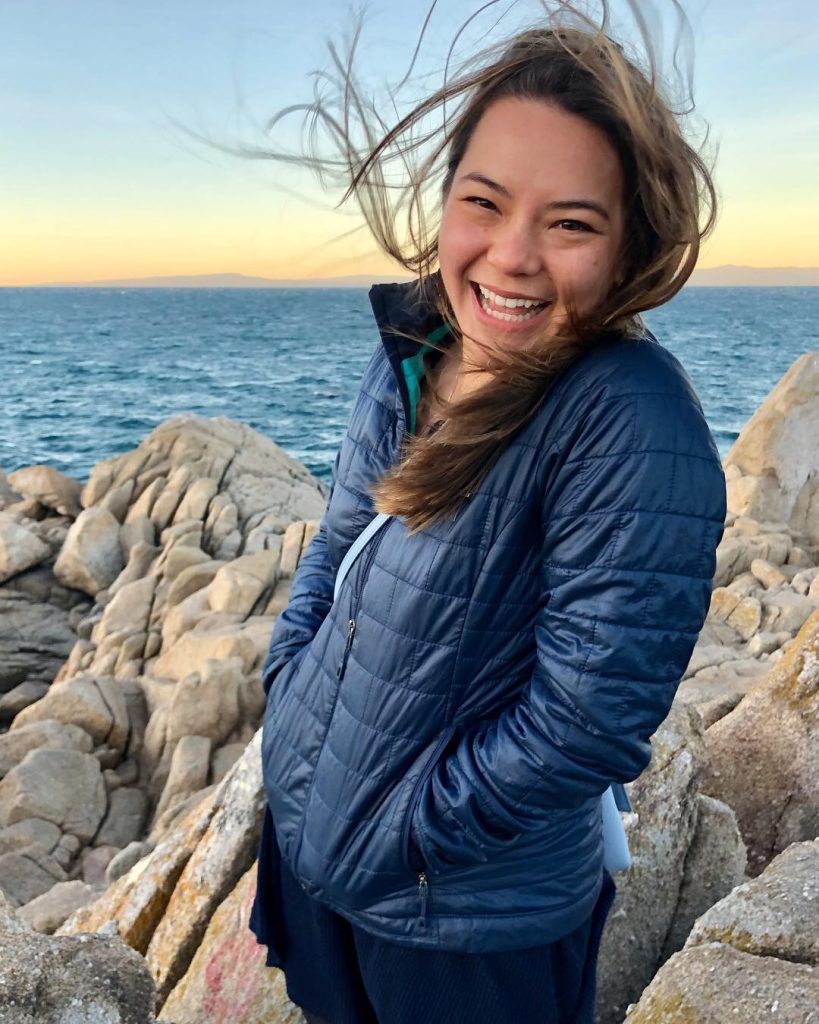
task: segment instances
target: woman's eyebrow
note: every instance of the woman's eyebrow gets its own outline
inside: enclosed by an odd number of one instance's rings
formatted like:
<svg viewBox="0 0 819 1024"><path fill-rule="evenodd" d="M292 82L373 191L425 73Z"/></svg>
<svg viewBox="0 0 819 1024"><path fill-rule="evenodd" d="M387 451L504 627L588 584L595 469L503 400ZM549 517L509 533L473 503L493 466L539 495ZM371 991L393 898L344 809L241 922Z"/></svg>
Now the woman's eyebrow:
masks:
<svg viewBox="0 0 819 1024"><path fill-rule="evenodd" d="M610 223L610 216L604 206L594 200L577 198L557 201L547 204L547 209L564 210L580 208L594 212ZM483 174L479 172L470 172L459 177L459 181L473 181L483 185L508 199L512 199L512 193L504 186Z"/></svg>

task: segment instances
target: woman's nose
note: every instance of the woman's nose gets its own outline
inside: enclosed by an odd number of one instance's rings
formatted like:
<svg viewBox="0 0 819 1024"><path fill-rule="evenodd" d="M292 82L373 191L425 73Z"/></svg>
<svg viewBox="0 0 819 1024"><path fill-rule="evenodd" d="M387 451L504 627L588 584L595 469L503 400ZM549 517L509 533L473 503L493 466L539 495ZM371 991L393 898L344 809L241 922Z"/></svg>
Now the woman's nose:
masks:
<svg viewBox="0 0 819 1024"><path fill-rule="evenodd" d="M491 236L487 254L487 261L498 270L509 275L535 275L543 269L543 258L535 232L531 226L510 221L497 227Z"/></svg>

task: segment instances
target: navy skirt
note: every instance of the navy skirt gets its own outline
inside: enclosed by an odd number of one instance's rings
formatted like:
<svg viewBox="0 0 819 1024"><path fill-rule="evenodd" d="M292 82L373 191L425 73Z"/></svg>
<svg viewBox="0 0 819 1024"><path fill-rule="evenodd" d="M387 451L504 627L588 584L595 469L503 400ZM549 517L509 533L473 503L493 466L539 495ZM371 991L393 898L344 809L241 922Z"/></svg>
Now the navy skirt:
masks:
<svg viewBox="0 0 819 1024"><path fill-rule="evenodd" d="M596 985L596 965L603 928L617 889L605 869L602 891L590 917L570 934L548 945L497 953L455 953L404 946L373 936L305 894L280 855L271 817L266 808L259 858L257 894L249 924L259 942L267 946L267 965L283 969L289 998L304 1010L331 1024L473 1024L592 1024Z"/></svg>

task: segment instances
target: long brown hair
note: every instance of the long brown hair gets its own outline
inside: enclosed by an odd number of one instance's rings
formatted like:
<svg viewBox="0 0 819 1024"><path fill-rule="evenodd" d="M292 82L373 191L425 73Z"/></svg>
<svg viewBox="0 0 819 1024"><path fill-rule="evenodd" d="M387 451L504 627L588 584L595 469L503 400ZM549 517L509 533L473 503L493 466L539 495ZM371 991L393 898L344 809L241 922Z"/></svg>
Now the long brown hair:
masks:
<svg viewBox="0 0 819 1024"><path fill-rule="evenodd" d="M696 265L701 240L712 230L716 215L716 194L709 169L697 149L684 138L683 117L691 110L675 112L661 88L648 29L637 13L648 60L645 68L607 34L608 8L603 0L601 23L596 23L567 3L560 2L547 25L521 32L498 48L482 52L390 127L357 87L353 70L357 32L344 59L331 47L340 86L336 107L319 98L307 108L315 137L325 128L336 150L333 158L314 156L308 161L320 175L341 176L348 182L343 201L355 198L379 247L418 278L419 295L433 293L436 307L457 338L459 329L437 272L439 212L477 125L490 104L507 97L547 101L603 130L618 155L623 169L625 221L621 279L597 307L581 315L569 305L565 323L540 344L516 351L487 351L484 369L490 370L490 381L452 403L435 394L447 417L442 428L429 437L407 437L399 462L372 486L377 510L402 517L413 532L451 515L480 482L513 435L533 416L558 377L584 353L615 338L641 335L640 313L665 303L681 289ZM364 131L364 144L354 142L354 125ZM403 172L403 183L395 186L394 167ZM681 7L672 0L677 15L688 25Z"/></svg>

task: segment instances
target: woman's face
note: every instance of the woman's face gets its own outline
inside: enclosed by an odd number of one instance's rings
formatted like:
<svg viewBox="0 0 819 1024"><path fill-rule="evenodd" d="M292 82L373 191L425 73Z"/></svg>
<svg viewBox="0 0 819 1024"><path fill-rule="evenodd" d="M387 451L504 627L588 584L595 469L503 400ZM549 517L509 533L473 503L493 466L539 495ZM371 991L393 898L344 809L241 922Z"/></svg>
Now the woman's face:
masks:
<svg viewBox="0 0 819 1024"><path fill-rule="evenodd" d="M616 278L624 226L622 169L617 154L603 132L586 121L544 101L505 97L489 106L476 127L445 200L439 237L439 256L442 280L464 338L464 357L480 365L480 348L469 340L473 337L495 349L525 348L535 336L542 337L564 317L566 300L571 296L580 314L589 310L607 294Z"/></svg>

